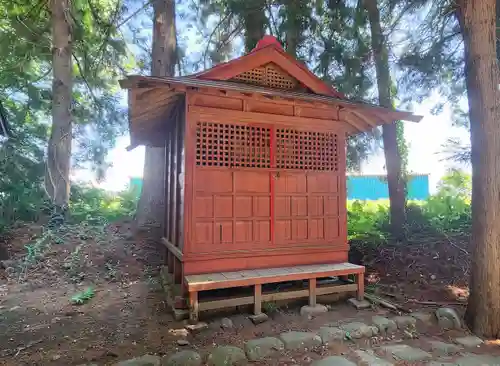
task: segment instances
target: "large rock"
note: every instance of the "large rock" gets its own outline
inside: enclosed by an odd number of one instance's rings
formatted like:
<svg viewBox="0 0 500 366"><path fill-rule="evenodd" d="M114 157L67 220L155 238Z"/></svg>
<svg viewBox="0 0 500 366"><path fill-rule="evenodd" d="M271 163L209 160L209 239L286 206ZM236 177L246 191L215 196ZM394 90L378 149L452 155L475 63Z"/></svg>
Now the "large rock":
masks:
<svg viewBox="0 0 500 366"><path fill-rule="evenodd" d="M391 354L394 358L399 360L413 362L426 360L431 358L432 356L431 354L422 350L418 348L414 348L407 345L397 344L399 345L389 345L382 347L384 351Z"/></svg>
<svg viewBox="0 0 500 366"><path fill-rule="evenodd" d="M161 361L160 357L151 355L146 355L132 359L126 360L115 364L115 366L160 366L161 362Z"/></svg>
<svg viewBox="0 0 500 366"><path fill-rule="evenodd" d="M362 363L368 366L393 366L393 364L387 361L380 358L376 357L373 351L371 350L366 351L362 350L357 350L353 352L357 353L356 354L360 359Z"/></svg>
<svg viewBox="0 0 500 366"><path fill-rule="evenodd" d="M457 312L453 308L443 307L436 310L436 316L438 323L441 328L448 329L461 329L461 320Z"/></svg>
<svg viewBox="0 0 500 366"><path fill-rule="evenodd" d="M483 340L475 336L467 336L463 337L460 337L455 339L456 342L466 347L475 347L480 346L483 342Z"/></svg>
<svg viewBox="0 0 500 366"><path fill-rule="evenodd" d="M397 325L398 329L402 329L413 328L416 326L416 320L414 317L408 316L397 316L393 319Z"/></svg>
<svg viewBox="0 0 500 366"><path fill-rule="evenodd" d="M432 351L433 351L441 355L448 355L460 352L461 348L460 347L456 345L438 341L429 341Z"/></svg>
<svg viewBox="0 0 500 366"><path fill-rule="evenodd" d="M324 358L324 359L313 362L311 366L356 366L356 364L342 357L338 356L331 356Z"/></svg>
<svg viewBox="0 0 500 366"><path fill-rule="evenodd" d="M433 320L435 318L434 314L426 312L424 312L418 311L420 312L415 312L410 315L419 321L427 325L427 324L431 324Z"/></svg>
<svg viewBox="0 0 500 366"><path fill-rule="evenodd" d="M486 355L468 355L459 358L455 360L454 365L457 366L492 366L500 364L500 358L492 356Z"/></svg>
<svg viewBox="0 0 500 366"><path fill-rule="evenodd" d="M293 331L280 334L280 339L283 341L284 345L287 350L299 350L301 351L322 345L322 340L317 334L309 332L298 332Z"/></svg>
<svg viewBox="0 0 500 366"><path fill-rule="evenodd" d="M335 341L341 341L344 339L345 335L345 331L337 327L321 327L319 331L319 335L321 338L323 344L325 345L331 343Z"/></svg>
<svg viewBox="0 0 500 366"><path fill-rule="evenodd" d="M227 318L222 318L220 324L221 328L226 329L233 328L234 326L233 321L231 319Z"/></svg>
<svg viewBox="0 0 500 366"><path fill-rule="evenodd" d="M250 314L249 319L256 325L266 322L269 318L265 313L259 313L261 314L251 315Z"/></svg>
<svg viewBox="0 0 500 366"><path fill-rule="evenodd" d="M364 299L363 300L359 300L355 298L350 298L348 301L350 304L354 306L357 310L361 310L371 308L371 303L368 301Z"/></svg>
<svg viewBox="0 0 500 366"><path fill-rule="evenodd" d="M246 342L244 347L246 355L250 361L259 361L271 356L276 353L280 351L284 350L284 343L277 338L271 337L262 338L251 340Z"/></svg>
<svg viewBox="0 0 500 366"><path fill-rule="evenodd" d="M222 346L218 347L211 352L208 358L207 363L208 366L236 366L245 365L248 363L244 351L237 347L231 346Z"/></svg>
<svg viewBox="0 0 500 366"><path fill-rule="evenodd" d="M395 321L391 319L385 317L379 316L373 316L372 319L373 324L378 328L380 333L384 333L386 334L391 333L397 330L397 325Z"/></svg>
<svg viewBox="0 0 500 366"><path fill-rule="evenodd" d="M350 323L342 324L341 327L345 332L347 338L360 339L358 338L369 337L378 334L378 328L374 326L369 326L364 323L358 322L352 322Z"/></svg>
<svg viewBox="0 0 500 366"><path fill-rule="evenodd" d="M200 355L196 352L191 350L185 350L176 353L170 356L165 356L165 362L163 362L164 366L202 366L202 359Z"/></svg>
<svg viewBox="0 0 500 366"><path fill-rule="evenodd" d="M328 308L325 306L320 304L316 304L318 305L312 306L306 305L301 307L300 312L301 316L313 316L324 313L328 312Z"/></svg>

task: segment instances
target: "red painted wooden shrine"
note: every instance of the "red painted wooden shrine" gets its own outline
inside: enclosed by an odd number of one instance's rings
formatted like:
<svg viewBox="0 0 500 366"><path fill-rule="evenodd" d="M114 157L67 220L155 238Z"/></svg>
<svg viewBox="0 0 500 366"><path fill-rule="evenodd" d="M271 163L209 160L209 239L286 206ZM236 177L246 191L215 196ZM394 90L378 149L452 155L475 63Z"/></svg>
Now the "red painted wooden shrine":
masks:
<svg viewBox="0 0 500 366"><path fill-rule="evenodd" d="M370 130L380 125L398 120L419 121L412 113L396 111L368 104L352 102L311 73L305 66L287 54L273 37L265 36L251 53L194 75L183 77L156 77L130 76L121 83L129 92L131 145L166 146L165 202L164 241L170 252L170 267L174 267L178 282L188 275L239 270L347 262L348 251L346 205L346 138L350 135Z"/></svg>

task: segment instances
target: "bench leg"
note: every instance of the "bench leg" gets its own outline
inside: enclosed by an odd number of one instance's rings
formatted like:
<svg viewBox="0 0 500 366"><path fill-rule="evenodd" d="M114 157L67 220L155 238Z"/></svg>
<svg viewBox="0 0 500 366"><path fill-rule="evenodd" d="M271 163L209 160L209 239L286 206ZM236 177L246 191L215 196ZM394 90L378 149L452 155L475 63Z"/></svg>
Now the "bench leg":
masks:
<svg viewBox="0 0 500 366"><path fill-rule="evenodd" d="M364 273L360 273L358 274L357 275L357 288L358 286L357 295L357 299L360 301L364 299Z"/></svg>
<svg viewBox="0 0 500 366"><path fill-rule="evenodd" d="M192 291L194 292L189 292L189 313L190 321L197 324L198 320L199 309L198 302L198 292L196 291Z"/></svg>
<svg viewBox="0 0 500 366"><path fill-rule="evenodd" d="M316 306L316 288L317 282L316 278L313 278L309 279L309 306L313 307Z"/></svg>
<svg viewBox="0 0 500 366"><path fill-rule="evenodd" d="M262 285L260 284L256 284L254 287L254 314L257 315L261 314L262 312Z"/></svg>

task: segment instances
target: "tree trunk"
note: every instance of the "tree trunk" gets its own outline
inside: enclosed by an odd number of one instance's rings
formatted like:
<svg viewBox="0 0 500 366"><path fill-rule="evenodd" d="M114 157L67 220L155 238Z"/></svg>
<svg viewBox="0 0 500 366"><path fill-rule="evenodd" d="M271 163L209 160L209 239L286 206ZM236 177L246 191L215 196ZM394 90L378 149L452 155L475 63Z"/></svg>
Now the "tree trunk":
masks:
<svg viewBox="0 0 500 366"><path fill-rule="evenodd" d="M69 21L70 7L69 0L51 0L52 26L53 80L52 89L52 127L48 145L45 178L45 187L46 191L57 210L65 211L69 202L70 186L69 178L71 159L72 127L71 109L72 87L72 60L71 27Z"/></svg>
<svg viewBox="0 0 500 366"><path fill-rule="evenodd" d="M137 210L137 225L139 229L160 228L164 220L164 191L165 177L164 177L166 161L165 160L165 147L146 147L145 149L145 160L143 174L143 187ZM175 12L175 0L157 0L153 2L154 15L154 19L152 53L152 76L173 76L175 70L177 46L176 41Z"/></svg>
<svg viewBox="0 0 500 366"><path fill-rule="evenodd" d="M406 219L406 203L405 182L402 175L402 162L397 139L397 127L395 123L383 125L382 129L387 175L390 203L390 215L391 229L392 233L396 238L400 238L404 233L403 229ZM391 81L389 68L388 51L385 37L382 31L380 21L380 13L375 0L365 0L364 4L367 11L370 23L372 48L374 54L377 78L379 101L380 105L385 107L392 108L391 87Z"/></svg>
<svg viewBox="0 0 500 366"><path fill-rule="evenodd" d="M246 6L244 10L243 16L243 20L245 32L245 50L247 53L251 51L255 47L257 43L265 34L265 30L268 23L265 13L266 4L266 0L255 0L251 1L245 2Z"/></svg>
<svg viewBox="0 0 500 366"><path fill-rule="evenodd" d="M495 49L496 37L495 0L474 1L470 0L459 0L458 16L464 38L466 83L468 92L472 158L472 250L473 256L469 300L466 313L466 322L474 333L490 338L498 338L500 334L500 215L500 93L498 87L500 78Z"/></svg>

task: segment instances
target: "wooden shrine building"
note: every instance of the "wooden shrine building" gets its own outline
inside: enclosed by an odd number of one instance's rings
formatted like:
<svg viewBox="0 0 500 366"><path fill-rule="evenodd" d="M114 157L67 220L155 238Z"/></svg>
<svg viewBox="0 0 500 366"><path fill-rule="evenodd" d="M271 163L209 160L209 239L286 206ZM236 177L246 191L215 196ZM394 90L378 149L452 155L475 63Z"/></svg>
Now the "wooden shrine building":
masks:
<svg viewBox="0 0 500 366"><path fill-rule="evenodd" d="M308 297L312 306L316 303L316 295L357 290L359 298L363 296L364 267L348 263L346 196L346 138L350 135L370 130L380 125L402 120L419 122L420 118L411 114L362 103L352 102L317 77L302 64L286 53L274 37L265 36L249 54L199 73L183 77L157 77L131 76L121 82L122 87L128 89L131 148L140 145L166 146L165 200L166 204L163 242L168 250L168 268L190 299L191 318L196 319L200 310L255 303L255 313L261 313L260 302L277 299L276 294L262 292L262 284L309 279L309 289L278 293L278 298ZM253 294L236 300L198 301L198 292L217 289L254 286ZM339 287L318 285L317 279L355 274L358 281L345 283Z"/></svg>

